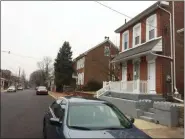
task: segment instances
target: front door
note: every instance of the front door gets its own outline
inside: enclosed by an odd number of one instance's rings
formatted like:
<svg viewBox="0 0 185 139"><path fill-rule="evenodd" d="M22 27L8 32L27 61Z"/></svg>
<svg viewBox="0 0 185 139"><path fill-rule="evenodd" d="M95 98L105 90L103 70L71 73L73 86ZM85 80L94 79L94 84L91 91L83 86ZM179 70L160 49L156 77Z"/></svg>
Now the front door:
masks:
<svg viewBox="0 0 185 139"><path fill-rule="evenodd" d="M138 76L140 76L139 71L140 73L140 64L137 60L135 63L134 61L133 68L133 91L137 93L139 93L139 83L138 85L140 77Z"/></svg>
<svg viewBox="0 0 185 139"><path fill-rule="evenodd" d="M155 70L155 62L149 62L148 65L148 92L154 94L156 93L156 88L155 90L156 86L155 73L156 73Z"/></svg>

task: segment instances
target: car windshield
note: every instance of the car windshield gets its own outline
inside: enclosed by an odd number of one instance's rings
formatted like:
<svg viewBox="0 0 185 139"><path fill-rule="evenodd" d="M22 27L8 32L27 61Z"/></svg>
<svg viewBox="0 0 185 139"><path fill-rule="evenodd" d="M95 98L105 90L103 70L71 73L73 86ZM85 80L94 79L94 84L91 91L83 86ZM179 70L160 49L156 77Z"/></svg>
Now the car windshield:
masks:
<svg viewBox="0 0 185 139"><path fill-rule="evenodd" d="M46 87L40 87L37 89L42 90L46 90Z"/></svg>
<svg viewBox="0 0 185 139"><path fill-rule="evenodd" d="M126 128L130 128L132 124L128 120L115 106L108 104L77 104L73 104L69 106L68 120L67 122L69 127L75 127L93 129L101 129Z"/></svg>
<svg viewBox="0 0 185 139"><path fill-rule="evenodd" d="M11 89L12 89L16 88L13 86L8 87Z"/></svg>

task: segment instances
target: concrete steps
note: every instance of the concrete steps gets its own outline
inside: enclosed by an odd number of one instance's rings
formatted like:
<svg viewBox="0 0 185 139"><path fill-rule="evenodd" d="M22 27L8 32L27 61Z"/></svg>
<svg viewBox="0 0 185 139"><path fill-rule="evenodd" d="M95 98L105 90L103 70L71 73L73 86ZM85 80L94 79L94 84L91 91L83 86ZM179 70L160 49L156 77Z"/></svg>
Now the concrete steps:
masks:
<svg viewBox="0 0 185 139"><path fill-rule="evenodd" d="M154 118L154 113L148 112L144 112L144 116L152 118Z"/></svg>
<svg viewBox="0 0 185 139"><path fill-rule="evenodd" d="M149 108L148 112L155 113L155 109L153 108Z"/></svg>
<svg viewBox="0 0 185 139"><path fill-rule="evenodd" d="M144 116L140 116L140 119L150 122L153 122L154 124L154 119L150 117Z"/></svg>

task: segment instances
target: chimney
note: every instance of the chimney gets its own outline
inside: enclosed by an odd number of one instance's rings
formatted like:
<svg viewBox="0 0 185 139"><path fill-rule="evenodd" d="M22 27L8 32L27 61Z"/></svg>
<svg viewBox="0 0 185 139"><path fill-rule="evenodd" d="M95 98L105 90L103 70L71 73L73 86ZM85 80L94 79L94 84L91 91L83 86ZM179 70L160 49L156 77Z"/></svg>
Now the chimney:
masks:
<svg viewBox="0 0 185 139"><path fill-rule="evenodd" d="M126 20L125 18L125 22L126 24Z"/></svg>
<svg viewBox="0 0 185 139"><path fill-rule="evenodd" d="M109 40L109 37L105 36L104 38Z"/></svg>

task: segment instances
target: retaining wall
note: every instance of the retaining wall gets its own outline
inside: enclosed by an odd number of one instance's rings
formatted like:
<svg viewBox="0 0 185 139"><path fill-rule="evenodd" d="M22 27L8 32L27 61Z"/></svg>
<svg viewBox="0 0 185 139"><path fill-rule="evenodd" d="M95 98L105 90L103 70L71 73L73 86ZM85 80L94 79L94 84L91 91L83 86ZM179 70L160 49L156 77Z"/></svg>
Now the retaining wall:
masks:
<svg viewBox="0 0 185 139"><path fill-rule="evenodd" d="M154 110L155 108L154 118L155 122L160 124L172 127L174 126L178 126L179 124L179 109L176 104L174 104L170 102L154 102L153 105Z"/></svg>

